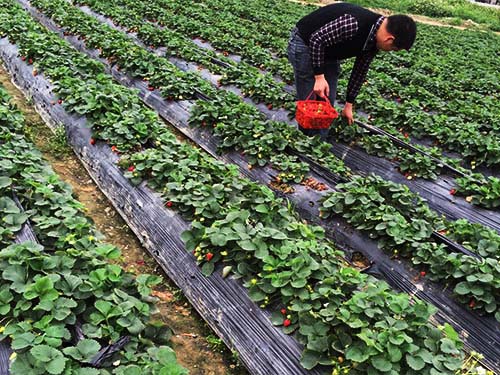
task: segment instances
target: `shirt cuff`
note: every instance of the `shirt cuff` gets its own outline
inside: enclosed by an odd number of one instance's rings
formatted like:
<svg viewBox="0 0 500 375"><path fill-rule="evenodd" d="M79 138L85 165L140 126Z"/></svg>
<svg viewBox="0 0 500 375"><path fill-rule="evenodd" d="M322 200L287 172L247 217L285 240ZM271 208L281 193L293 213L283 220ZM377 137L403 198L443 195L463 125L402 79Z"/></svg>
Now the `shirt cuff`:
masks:
<svg viewBox="0 0 500 375"><path fill-rule="evenodd" d="M319 66L313 66L313 69L314 75L320 75L325 73L325 66L323 65Z"/></svg>
<svg viewBox="0 0 500 375"><path fill-rule="evenodd" d="M350 94L351 95L347 95L346 99L346 103L347 102L354 104L355 99L356 97Z"/></svg>

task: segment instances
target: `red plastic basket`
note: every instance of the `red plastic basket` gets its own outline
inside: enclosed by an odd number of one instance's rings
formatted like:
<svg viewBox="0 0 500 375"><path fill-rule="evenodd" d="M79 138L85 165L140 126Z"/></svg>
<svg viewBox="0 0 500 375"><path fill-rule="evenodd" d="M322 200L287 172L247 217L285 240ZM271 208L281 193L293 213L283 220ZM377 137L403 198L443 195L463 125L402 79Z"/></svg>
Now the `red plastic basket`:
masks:
<svg viewBox="0 0 500 375"><path fill-rule="evenodd" d="M324 101L310 99L313 94L312 91L306 99L297 102L296 111L296 119L301 128L308 129L325 129L329 128L333 120L338 117L338 113L326 97Z"/></svg>

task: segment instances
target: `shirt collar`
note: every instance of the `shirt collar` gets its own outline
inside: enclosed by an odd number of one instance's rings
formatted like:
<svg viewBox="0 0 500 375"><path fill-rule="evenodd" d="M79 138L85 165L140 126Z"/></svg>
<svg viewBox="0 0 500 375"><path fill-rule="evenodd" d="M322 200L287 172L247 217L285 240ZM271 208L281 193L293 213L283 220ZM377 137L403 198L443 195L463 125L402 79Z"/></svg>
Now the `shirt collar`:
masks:
<svg viewBox="0 0 500 375"><path fill-rule="evenodd" d="M385 18L384 16L380 16L372 27L363 47L363 51L367 51L372 49L375 45L375 40L376 34L382 23Z"/></svg>

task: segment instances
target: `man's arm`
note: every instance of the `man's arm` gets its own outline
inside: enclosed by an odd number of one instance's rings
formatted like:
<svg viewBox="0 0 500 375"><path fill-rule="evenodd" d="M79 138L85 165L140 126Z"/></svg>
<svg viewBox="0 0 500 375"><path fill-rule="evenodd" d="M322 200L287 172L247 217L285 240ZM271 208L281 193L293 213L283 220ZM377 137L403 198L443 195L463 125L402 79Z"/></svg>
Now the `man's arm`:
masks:
<svg viewBox="0 0 500 375"><path fill-rule="evenodd" d="M346 103L342 114L348 121L350 125L354 122L352 110L352 106L360 90L362 85L366 78L367 73L370 65L377 52L375 51L369 51L371 52L366 52L356 58L354 66L352 70L347 89Z"/></svg>
<svg viewBox="0 0 500 375"><path fill-rule="evenodd" d="M369 51L371 52L366 52L356 58L350 77L347 89L347 93L346 102L350 103L354 103L355 99L357 96L365 79L371 63L376 54L376 50L375 52Z"/></svg>

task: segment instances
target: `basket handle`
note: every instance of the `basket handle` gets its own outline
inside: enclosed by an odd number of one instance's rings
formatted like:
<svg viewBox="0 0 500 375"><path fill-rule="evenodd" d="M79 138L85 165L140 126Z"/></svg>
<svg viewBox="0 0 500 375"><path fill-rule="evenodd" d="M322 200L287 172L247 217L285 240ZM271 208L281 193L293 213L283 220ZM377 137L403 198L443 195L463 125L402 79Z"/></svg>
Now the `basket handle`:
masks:
<svg viewBox="0 0 500 375"><path fill-rule="evenodd" d="M313 89L310 94L309 94L305 100L310 100L311 96L314 94L314 96L315 98L319 96L315 93L314 93L314 89ZM329 97L318 97L322 99L324 99L331 107L331 104L328 98Z"/></svg>

